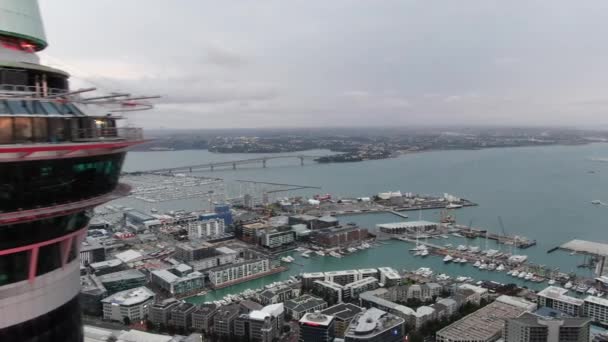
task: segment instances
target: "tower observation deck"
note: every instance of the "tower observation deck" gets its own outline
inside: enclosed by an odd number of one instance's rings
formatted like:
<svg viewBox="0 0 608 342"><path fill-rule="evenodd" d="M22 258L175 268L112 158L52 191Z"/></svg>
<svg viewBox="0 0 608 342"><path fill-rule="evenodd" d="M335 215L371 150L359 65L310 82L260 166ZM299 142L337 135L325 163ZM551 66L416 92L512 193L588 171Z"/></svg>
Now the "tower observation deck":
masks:
<svg viewBox="0 0 608 342"><path fill-rule="evenodd" d="M85 96L95 88L71 90L69 86L69 76L66 72L39 64L36 52L44 49L47 44L37 0L0 0L0 341L83 341L83 336L78 296L80 288L78 255L94 207L128 193L130 187L119 183L119 175L128 148L144 141L141 128L123 127L119 124L124 112L153 108L146 100L151 97L134 97L129 94L93 95Z"/></svg>

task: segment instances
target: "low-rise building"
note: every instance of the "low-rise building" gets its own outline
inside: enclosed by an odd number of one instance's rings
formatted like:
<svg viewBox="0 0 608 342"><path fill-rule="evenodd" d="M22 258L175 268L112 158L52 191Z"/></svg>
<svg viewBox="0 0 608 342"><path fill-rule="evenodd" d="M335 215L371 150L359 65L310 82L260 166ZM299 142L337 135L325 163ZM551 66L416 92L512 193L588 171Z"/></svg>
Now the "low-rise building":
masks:
<svg viewBox="0 0 608 342"><path fill-rule="evenodd" d="M230 304L219 308L214 316L213 321L214 332L219 335L225 338L233 335L234 331L234 320L238 317L240 308L238 304Z"/></svg>
<svg viewBox="0 0 608 342"><path fill-rule="evenodd" d="M526 306L520 304L514 305L508 304L504 301L495 301L455 322L440 330L436 334L436 342L462 342L466 341L485 342L492 342L501 339L506 320L517 317L527 311Z"/></svg>
<svg viewBox="0 0 608 342"><path fill-rule="evenodd" d="M608 325L608 300L603 298L599 298L595 296L587 296L584 300L584 316L592 319L593 321L604 325Z"/></svg>
<svg viewBox="0 0 608 342"><path fill-rule="evenodd" d="M107 290L109 295L118 292L142 286L146 284L147 280L146 276L141 271L133 269L127 269L127 270L111 273L105 274L98 277L99 279Z"/></svg>
<svg viewBox="0 0 608 342"><path fill-rule="evenodd" d="M375 290L364 292L359 295L361 306L369 308L374 307L400 317L404 319L406 324L417 330L425 323L434 318L434 308L427 306L421 306L415 310L411 308L391 301L386 298L390 296L389 291L383 287Z"/></svg>
<svg viewBox="0 0 608 342"><path fill-rule="evenodd" d="M238 257L238 252L234 250L227 247L220 247L215 249L215 251L212 256L192 261L188 263L193 266L194 270L201 271L207 270L211 268L229 264L234 263Z"/></svg>
<svg viewBox="0 0 608 342"><path fill-rule="evenodd" d="M320 312L325 315L334 317L335 325L335 336L339 338L343 338L344 334L350 323L353 318L364 309L353 304L347 303L341 303L330 307Z"/></svg>
<svg viewBox="0 0 608 342"><path fill-rule="evenodd" d="M344 342L399 342L403 341L405 334L404 326L405 320L402 318L376 308L371 308L356 315L352 320L344 335Z"/></svg>
<svg viewBox="0 0 608 342"><path fill-rule="evenodd" d="M295 232L292 230L278 230L275 229L267 231L263 232L261 241L263 246L268 248L273 249L286 245L292 244L295 240Z"/></svg>
<svg viewBox="0 0 608 342"><path fill-rule="evenodd" d="M377 224L376 227L382 232L388 234L402 234L416 232L422 232L436 230L438 226L438 224L434 222L424 221L408 221L406 222L387 223L381 224Z"/></svg>
<svg viewBox="0 0 608 342"><path fill-rule="evenodd" d="M301 283L298 283L292 284L284 284L267 289L260 293L258 297L261 304L266 305L279 303L300 296L301 292Z"/></svg>
<svg viewBox="0 0 608 342"><path fill-rule="evenodd" d="M526 312L518 317L506 320L504 332L504 338L505 342L549 342L553 341L566 342L588 342L590 337L590 318L573 317L551 318L542 317L528 312Z"/></svg>
<svg viewBox="0 0 608 342"><path fill-rule="evenodd" d="M304 273L301 275L302 281L302 287L305 289L312 289L313 285L316 280L326 280L325 273L321 272L313 272L311 273Z"/></svg>
<svg viewBox="0 0 608 342"><path fill-rule="evenodd" d="M299 320L299 326L300 330L299 339L300 342L330 342L334 341L335 334L335 330L334 326L335 324L333 316L322 314L319 312L312 312L304 314Z"/></svg>
<svg viewBox="0 0 608 342"><path fill-rule="evenodd" d="M584 300L567 295L568 290L554 286L550 286L537 293L538 298L538 306L545 306L565 313L571 316L576 317L582 316Z"/></svg>
<svg viewBox="0 0 608 342"><path fill-rule="evenodd" d="M378 270L380 277L379 282L385 286L386 287L390 287L399 285L401 281L401 277L398 272L394 269L390 267L379 267Z"/></svg>
<svg viewBox="0 0 608 342"><path fill-rule="evenodd" d="M213 319L218 310L217 306L214 304L201 304L196 310L192 312L192 325L194 329L199 330L205 333L210 333L213 326Z"/></svg>
<svg viewBox="0 0 608 342"><path fill-rule="evenodd" d="M221 266L209 270L209 278L211 285L215 287L224 286L240 282L257 275L270 271L270 261L266 258L258 259L248 260L238 263Z"/></svg>
<svg viewBox="0 0 608 342"><path fill-rule="evenodd" d="M327 302L320 298L306 294L296 298L290 299L284 303L285 312L287 316L293 319L298 320L306 313L323 310L328 307Z"/></svg>
<svg viewBox="0 0 608 342"><path fill-rule="evenodd" d="M330 281L336 283L340 285L345 285L352 282L362 279L361 273L357 270L342 270L338 271L334 271L324 272L325 280Z"/></svg>
<svg viewBox="0 0 608 342"><path fill-rule="evenodd" d="M237 338L243 338L253 342L271 342L281 336L281 330L284 320L284 309L282 303L269 305L259 310L254 310L248 313L239 315L239 316L235 321L234 333Z"/></svg>
<svg viewBox="0 0 608 342"><path fill-rule="evenodd" d="M371 290L373 290L379 287L379 283L377 279L373 277L367 277L347 284L343 286L342 297L343 300L348 300L357 299L361 293Z"/></svg>
<svg viewBox="0 0 608 342"><path fill-rule="evenodd" d="M348 225L344 227L336 227L314 230L311 234L311 241L318 245L326 247L345 246L362 243L364 241L369 238L368 229L355 226Z"/></svg>
<svg viewBox="0 0 608 342"><path fill-rule="evenodd" d="M156 270L151 272L152 282L167 292L172 295L180 295L190 293L204 287L204 274L198 271L192 272L182 277L178 276L167 270Z"/></svg>
<svg viewBox="0 0 608 342"><path fill-rule="evenodd" d="M194 304L186 302L182 302L175 306L171 308L171 322L173 326L178 327L184 328L184 329L192 327L192 317L191 315L194 310L195 312L196 307Z"/></svg>
<svg viewBox="0 0 608 342"><path fill-rule="evenodd" d="M80 258L80 262L82 266L86 266L93 263L104 261L106 257L105 252L105 247L99 242L95 239L91 238L87 238L87 239L83 241L79 252Z"/></svg>
<svg viewBox="0 0 608 342"><path fill-rule="evenodd" d="M330 305L342 302L343 294L343 286L333 282L325 280L316 280L313 285L312 292L316 295L322 298Z"/></svg>
<svg viewBox="0 0 608 342"><path fill-rule="evenodd" d="M136 288L116 293L102 300L103 308L103 319L124 322L126 318L132 322L143 320L149 312L149 308L153 305L155 299L155 295L152 291L145 287Z"/></svg>
<svg viewBox="0 0 608 342"><path fill-rule="evenodd" d="M120 260L115 258L103 261L92 263L89 264L89 268L95 275L99 276L124 270L127 266Z"/></svg>
<svg viewBox="0 0 608 342"><path fill-rule="evenodd" d="M477 305L481 304L481 300L487 300L488 298L488 290L485 288L478 286L470 284L462 284L460 285L459 285L456 291L461 291L463 290L468 293L472 292L465 291L468 290L472 291L473 294L467 297L467 301Z"/></svg>
<svg viewBox="0 0 608 342"><path fill-rule="evenodd" d="M197 240L186 242L178 244L176 246L174 257L179 260L186 262L194 261L216 256L218 253L214 247L209 243L203 241Z"/></svg>
<svg viewBox="0 0 608 342"><path fill-rule="evenodd" d="M154 303L149 309L148 318L151 322L157 325L161 325L165 326L169 325L171 318L171 312L172 308L176 306L180 303L177 299L173 298L169 298L162 301Z"/></svg>
<svg viewBox="0 0 608 342"><path fill-rule="evenodd" d="M223 219L216 217L204 217L199 221L191 222L187 224L187 228L188 234L191 239L208 239L216 237L225 234L225 223Z"/></svg>

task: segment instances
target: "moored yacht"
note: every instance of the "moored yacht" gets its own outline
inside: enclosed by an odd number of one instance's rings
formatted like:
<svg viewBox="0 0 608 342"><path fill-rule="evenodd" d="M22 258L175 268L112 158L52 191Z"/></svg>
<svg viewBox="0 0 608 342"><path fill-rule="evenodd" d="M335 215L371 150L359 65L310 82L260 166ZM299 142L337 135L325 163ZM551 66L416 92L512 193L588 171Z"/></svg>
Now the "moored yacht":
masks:
<svg viewBox="0 0 608 342"><path fill-rule="evenodd" d="M446 255L443 259L444 262L447 263L452 261L453 259L454 258L449 255Z"/></svg>

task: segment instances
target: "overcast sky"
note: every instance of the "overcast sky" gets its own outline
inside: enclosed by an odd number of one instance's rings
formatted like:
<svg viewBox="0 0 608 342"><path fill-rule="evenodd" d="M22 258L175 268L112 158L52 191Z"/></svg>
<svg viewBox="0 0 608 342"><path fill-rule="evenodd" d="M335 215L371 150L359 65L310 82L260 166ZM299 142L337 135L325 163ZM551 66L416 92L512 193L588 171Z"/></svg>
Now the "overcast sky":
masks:
<svg viewBox="0 0 608 342"><path fill-rule="evenodd" d="M305 127L329 126L494 124L573 125L608 124L608 1L534 0L417 1L363 0L234 0L211 1L201 0L40 0L49 46L43 54L45 63L65 69L74 76L73 86L91 83L104 89L163 95L156 109L133 116L134 123L148 128Z"/></svg>

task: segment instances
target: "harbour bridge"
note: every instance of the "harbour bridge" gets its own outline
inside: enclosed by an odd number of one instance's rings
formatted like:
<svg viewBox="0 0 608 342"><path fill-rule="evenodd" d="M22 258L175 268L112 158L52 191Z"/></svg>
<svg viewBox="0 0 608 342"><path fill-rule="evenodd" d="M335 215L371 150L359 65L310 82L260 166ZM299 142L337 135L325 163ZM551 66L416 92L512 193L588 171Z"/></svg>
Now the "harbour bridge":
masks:
<svg viewBox="0 0 608 342"><path fill-rule="evenodd" d="M180 173L206 171L214 171L215 168L230 167L236 171L238 165L260 165L265 169L267 166L267 162L271 160L284 159L299 159L300 165L304 166L305 160L313 160L319 156L299 155L285 155L283 156L272 156L255 158L238 160L217 162L193 165L159 169L153 170L147 170L139 173L167 174Z"/></svg>

